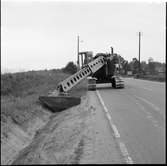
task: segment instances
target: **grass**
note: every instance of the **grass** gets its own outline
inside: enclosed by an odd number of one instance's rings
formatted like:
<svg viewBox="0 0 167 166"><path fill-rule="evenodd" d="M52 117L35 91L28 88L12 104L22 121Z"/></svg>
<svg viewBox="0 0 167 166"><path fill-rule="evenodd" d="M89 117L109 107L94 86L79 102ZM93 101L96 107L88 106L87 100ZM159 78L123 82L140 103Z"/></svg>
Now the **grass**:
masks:
<svg viewBox="0 0 167 166"><path fill-rule="evenodd" d="M143 79L151 80L155 81L166 82L166 75L165 74L163 75L148 75L140 77Z"/></svg>
<svg viewBox="0 0 167 166"><path fill-rule="evenodd" d="M162 75L146 75L140 76L140 79L151 80L153 81L166 82L166 75L164 74L160 74ZM134 78L134 76L130 76L122 75L124 77L129 77L132 78L130 77Z"/></svg>
<svg viewBox="0 0 167 166"><path fill-rule="evenodd" d="M45 71L31 71L27 72L17 73L9 74L11 73L2 74L1 77L1 123L7 123L7 121L12 121L13 123L18 125L22 127L26 125L29 121L36 117L42 116L41 111L38 106L42 106L41 105L40 101L36 98L41 95L48 94L48 92L53 91L57 88L58 83L59 83L69 77L71 75L61 72L63 71L58 70L58 71L53 70L47 71L43 70ZM86 80L84 80L81 82L69 91L70 95L76 97L81 97L85 95L87 90Z"/></svg>
<svg viewBox="0 0 167 166"><path fill-rule="evenodd" d="M47 92L50 88L51 90L56 88L57 84L68 77L69 77L69 74L61 73L55 73L44 71L42 72L27 72L23 73L7 74L1 75L1 95L4 96L23 97L27 97L25 96L37 93L47 93Z"/></svg>

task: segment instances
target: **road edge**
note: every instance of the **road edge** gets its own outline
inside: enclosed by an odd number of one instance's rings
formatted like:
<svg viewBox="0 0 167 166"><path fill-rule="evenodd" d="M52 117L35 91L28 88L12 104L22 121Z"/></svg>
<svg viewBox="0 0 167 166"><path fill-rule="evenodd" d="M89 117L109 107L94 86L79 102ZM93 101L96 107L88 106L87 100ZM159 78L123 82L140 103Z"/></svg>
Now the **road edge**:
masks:
<svg viewBox="0 0 167 166"><path fill-rule="evenodd" d="M103 107L106 114L106 116L108 120L110 127L112 134L113 132L112 136L113 135L120 150L122 155L124 158L126 163L129 164L133 164L133 162L130 156L129 155L129 154L124 144L121 140L120 137L121 139L121 137L115 125L114 124L110 115L108 112L108 110L105 105L103 100L102 99L98 90L96 90L96 93L99 99L102 106Z"/></svg>

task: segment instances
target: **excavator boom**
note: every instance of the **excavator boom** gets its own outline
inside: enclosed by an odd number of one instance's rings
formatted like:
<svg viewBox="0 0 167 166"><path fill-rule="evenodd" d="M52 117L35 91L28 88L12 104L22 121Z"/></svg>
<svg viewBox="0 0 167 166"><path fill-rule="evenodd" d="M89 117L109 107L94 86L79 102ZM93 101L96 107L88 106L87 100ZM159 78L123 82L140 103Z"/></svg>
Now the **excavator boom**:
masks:
<svg viewBox="0 0 167 166"><path fill-rule="evenodd" d="M103 57L98 57L98 58L87 64L87 66L86 66L82 69L62 82L58 84L58 88L60 91L61 92L66 92L68 91L80 82L91 74L94 73L102 67L105 63L105 58Z"/></svg>
<svg viewBox="0 0 167 166"><path fill-rule="evenodd" d="M48 95L39 96L39 98L38 98L42 103L46 105L50 108L55 112L64 110L70 107L80 104L81 99L75 97L69 96L68 91L71 89L84 79L91 75L96 77L97 76L96 75L101 78L99 80L96 78L95 79L101 83L101 81L107 82L111 82L114 88L115 87L122 85L124 86L123 81L121 81L118 77L114 77L112 74L113 68L112 70L113 64L114 63L108 63L111 62L113 60L113 56L112 54L110 55L100 54L93 59L92 57L91 60L93 60L83 65L81 70L71 76L60 83L58 85L57 89ZM97 81L93 81L95 85L95 83ZM84 52L85 54L86 57L86 52Z"/></svg>
<svg viewBox="0 0 167 166"><path fill-rule="evenodd" d="M61 111L70 107L80 104L80 98L73 97L69 96L67 92L80 82L87 77L92 73L96 72L98 70L105 64L105 60L104 57L98 57L98 58L91 62L89 64L79 71L65 80L58 84L57 90L53 91L52 93L47 96L45 95L38 98L42 103L46 105L54 111L54 112Z"/></svg>

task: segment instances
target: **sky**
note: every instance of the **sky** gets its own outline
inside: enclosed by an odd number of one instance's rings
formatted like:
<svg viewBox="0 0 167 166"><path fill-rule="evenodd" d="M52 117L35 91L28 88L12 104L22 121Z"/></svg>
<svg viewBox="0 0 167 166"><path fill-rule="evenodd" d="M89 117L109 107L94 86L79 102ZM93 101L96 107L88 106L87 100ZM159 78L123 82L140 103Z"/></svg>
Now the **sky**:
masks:
<svg viewBox="0 0 167 166"><path fill-rule="evenodd" d="M148 62L149 57L152 57L154 61L162 62L166 62L166 52L165 48L166 42L165 36L166 22L166 1L113 1L110 0L104 1L80 1L34 0L1 0L1 72L7 70L16 72L18 71L59 69L65 67L67 63L73 61L76 65L77 57L77 38L79 35L79 51L92 51L94 56L98 53L111 53L111 47L113 47L115 53L120 55L129 62L134 58L139 58L139 31L141 32L140 61L144 61Z"/></svg>

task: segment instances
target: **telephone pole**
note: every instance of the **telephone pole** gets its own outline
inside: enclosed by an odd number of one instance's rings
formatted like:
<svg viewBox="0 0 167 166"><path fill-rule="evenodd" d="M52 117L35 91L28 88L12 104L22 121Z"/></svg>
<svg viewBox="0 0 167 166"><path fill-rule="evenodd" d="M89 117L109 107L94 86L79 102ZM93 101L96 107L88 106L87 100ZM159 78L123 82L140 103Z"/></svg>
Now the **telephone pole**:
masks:
<svg viewBox="0 0 167 166"><path fill-rule="evenodd" d="M139 38L139 78L140 76L140 46L141 48L140 44L141 40L141 35L142 35L140 31L139 32L138 34Z"/></svg>
<svg viewBox="0 0 167 166"><path fill-rule="evenodd" d="M79 71L79 35L77 38L77 71Z"/></svg>
<svg viewBox="0 0 167 166"><path fill-rule="evenodd" d="M80 65L79 54L79 42L83 42L83 40L80 41L79 38L79 36L77 36L77 71L81 70L80 69Z"/></svg>

